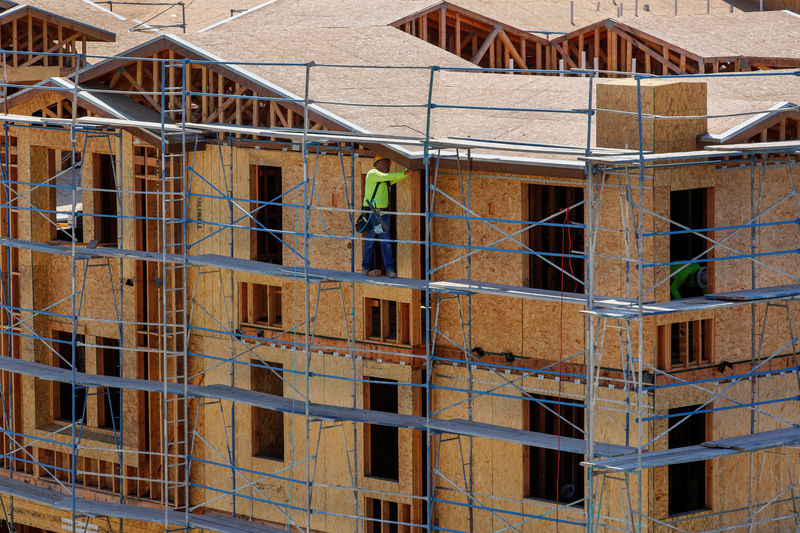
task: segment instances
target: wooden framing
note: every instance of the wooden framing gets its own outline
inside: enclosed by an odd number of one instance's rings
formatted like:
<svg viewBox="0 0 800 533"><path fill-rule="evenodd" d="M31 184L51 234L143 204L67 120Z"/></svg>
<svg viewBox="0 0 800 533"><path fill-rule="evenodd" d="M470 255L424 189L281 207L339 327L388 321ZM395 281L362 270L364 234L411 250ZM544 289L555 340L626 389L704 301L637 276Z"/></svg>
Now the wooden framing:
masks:
<svg viewBox="0 0 800 533"><path fill-rule="evenodd" d="M303 128L303 112L300 104L286 100L286 96L272 91L232 70L219 65L199 65L187 64L186 91L196 93L187 99L184 113L186 121L235 124L245 126L288 128ZM165 75L171 87L178 85L182 59L207 60L195 52L185 48L166 38L158 38L131 52L136 59L123 56L116 60L104 62L82 76L82 82L107 89L151 94L126 95L130 105L153 118L152 112L161 113L161 77ZM71 94L61 93L51 103L35 112L34 116L70 118L72 113ZM316 113L310 113L309 129L342 130L341 126ZM78 116L110 116L108 111L82 99ZM144 130L132 128L128 131L155 146L161 147L160 137ZM169 95L167 102L167 120L181 121L182 117L174 108L180 95ZM17 105L36 96L39 91L29 91L9 101L9 105ZM176 60L160 72L163 59ZM231 96L208 97L209 93Z"/></svg>
<svg viewBox="0 0 800 533"><path fill-rule="evenodd" d="M19 6L0 14L0 44L3 49L25 53L3 54L6 67L4 74L7 83L26 83L37 82L53 76L61 76L73 73L76 67L76 58L87 53L87 42L114 42L116 37L113 33L90 26L29 6ZM72 54L70 55L45 55L47 54Z"/></svg>
<svg viewBox="0 0 800 533"><path fill-rule="evenodd" d="M631 71L635 59L637 72L655 74L680 74L695 73L699 72L700 57L612 19L607 19L554 39L552 43L556 61L563 59L565 63L577 67L580 63L582 55L586 58L586 68L594 68L595 63L599 70L607 70L625 72Z"/></svg>
<svg viewBox="0 0 800 533"><path fill-rule="evenodd" d="M786 68L797 68L800 64L800 58L772 58L741 56L724 56L704 57L614 19L606 19L554 39L551 43L554 66L562 59L566 68L579 68L582 56L586 58L586 68L593 68L596 63L599 70L633 72L633 65L638 73L661 75L737 72Z"/></svg>
<svg viewBox="0 0 800 533"><path fill-rule="evenodd" d="M396 21L391 25L468 60L477 65L486 68L544 69L549 68L547 60L550 56L546 52L550 43L545 39L470 11L448 2L441 3Z"/></svg>
<svg viewBox="0 0 800 533"><path fill-rule="evenodd" d="M658 365L660 369L671 370L702 366L713 364L714 360L713 349L713 322L710 318L672 323L658 326L657 334L658 342Z"/></svg>
<svg viewBox="0 0 800 533"><path fill-rule="evenodd" d="M409 343L410 337L409 304L401 302L371 298L364 298L364 338L368 340L374 340L404 345ZM379 320L374 320L373 317L379 317Z"/></svg>
<svg viewBox="0 0 800 533"><path fill-rule="evenodd" d="M424 416L440 406L426 404L424 385L430 380L440 379L446 371L459 380L464 379L464 367L456 357L445 351L449 348L465 359L471 354L445 343L435 345L434 354L443 354L452 359L454 365L439 365L436 376L426 376L423 370L415 366L412 371L404 359L396 366L386 354L408 353L414 347L397 345L418 344L422 339L419 295L409 298L411 302L399 300L399 296L405 296L411 289L373 286L367 282L353 285L360 288L345 289L353 291L352 331L363 331L365 341L346 345L335 328L340 327L339 307L325 302L326 295L322 294L319 315L315 320L313 334L323 340L324 348L308 356L313 356L316 369L317 360L328 365L326 372L337 372L349 376L350 365L356 368L353 380L380 374L381 378L406 380L400 372L413 371L413 386L412 393L399 392L401 405L410 396L414 415ZM577 327L573 324L563 329L554 327L555 309L537 301L519 303L517 300L498 303L499 298L474 295L476 303L474 316L476 347L478 343L494 353L480 356L482 364L503 364L509 372L522 372L524 368L535 368L536 363L551 368L565 338L568 345L582 342L583 318L580 318ZM302 122L302 112L294 102L270 102L262 107L257 99L251 98L249 102L235 96L279 95L256 85L254 82L221 65L191 66L186 74L191 93L221 92L224 96L212 97L206 94L194 94L185 108L186 116L204 122L227 122L241 125L278 125L283 127L295 127ZM401 522L422 523L425 518L424 497L433 488L435 479L425 480L428 458L433 464L441 464L443 470L452 469L454 464L460 469L462 464L445 450L440 457L422 457L426 447L424 432L417 431L409 438L405 428L398 429L400 443L411 441L412 454L405 453L404 444L398 444L399 479L392 485L392 502L380 495L380 500L371 497L362 517L378 516L384 518L396 514ZM219 317L225 312L222 308L232 301L231 309L239 309L238 326L249 322L263 322L277 331L278 326L289 326L289 309L281 310L286 311L285 323L279 320L276 305L284 296L288 306L293 300L297 302L298 283L275 281L269 275L235 273L235 285L240 289L237 295L215 292L212 284L199 277L201 285L197 298ZM152 325L162 320L162 309L158 304L161 294L154 281L160 275L160 265L155 262L131 261L129 274L136 285L131 290L135 304L135 345L131 351L136 363L136 376L142 379L158 380L163 377L163 365L158 349L160 347L160 327ZM99 455L80 456L78 468L83 471L80 481L87 488L125 492L124 495L152 501L150 503L172 499L173 502L181 498L161 493L162 485L157 480L165 465L152 453L142 453L134 463L120 464ZM133 172L128 174L130 180L125 187L133 196L125 214L132 213L139 218L146 216L154 219L160 216L160 192L162 168L159 148L139 142L126 132L122 137L126 144L124 157ZM476 493L488 493L506 498L506 495L500 492L508 487L530 486L531 471L523 468L522 476L527 476L527 480L519 484L519 456L530 458L530 448L509 447L497 442L492 449L482 447L487 443L476 443L476 457L492 457L493 465L475 463L476 468L487 468L479 472L474 486ZM181 85L179 70L171 68L163 72L141 60L125 58L91 72L90 80L113 89L158 92L164 84L171 86ZM523 42L517 47L506 28L494 24L481 42L476 33L465 39L466 26L460 24L465 15L456 12L454 18L460 21L454 28L459 49L493 65L517 64L517 59L529 57L530 48ZM298 339L293 333L268 338L235 339L236 336L214 338L214 335L195 335L199 353L227 354L227 342L241 343L251 363L263 357L283 363L287 376L309 371L309 367L290 366L291 359L282 354L289 342L294 342L296 346ZM292 185L289 179L298 176L299 156L291 151L244 149L245 144L231 145L231 169L236 161L236 173L230 176L238 189L232 197L246 198L251 189L248 180L253 164L285 165L287 179L282 190L288 190ZM513 201L527 202L530 199L512 191L521 191L520 180L552 179L552 176L541 177L530 172L522 176L497 175L490 185L476 183L472 192L476 213L495 215L508 212L528 213L527 208L509 207ZM162 398L157 393L136 392L138 413L144 413L133 422L138 432L134 445L144 452L159 452L164 431L163 421L165 417ZM568 65L584 65L586 46L595 46L598 51L603 39L613 42L613 53L607 56L613 58L614 65L632 67L637 43L619 32L601 34L600 29L591 34L579 37L576 56L565 58ZM238 410L243 420L230 421L230 426L220 426L212 413L227 407L210 400L199 415L202 426L198 426L205 438L216 439L219 427L233 428L237 443L244 448L252 442L239 438L249 433L252 441L252 418L246 419L256 408ZM514 402L512 410L504 403L508 398L494 400L490 406L486 399L475 396L477 419L491 412L498 422L510 427L525 427L524 417L521 425L518 414L521 398L508 399ZM127 237L136 250L157 252L162 247L158 222L152 220L133 221L134 231ZM686 345L681 347L681 363L673 368L694 367L713 360L709 355L710 348L706 348L710 335L706 335L705 341L696 333L697 329L686 335ZM436 15L445 23L450 15L446 5L442 4L437 12L432 12L430 18L409 22L414 28L422 27L425 35L446 45L451 35L446 24L436 26ZM489 270L497 262L494 257L482 264L483 258L475 257L475 271L479 277L505 280L506 275L518 275L525 271L522 262L503 264L503 271ZM351 392L349 382L346 388L334 385L314 391L315 401L338 402L348 407L351 401L356 405L359 399L356 392ZM222 179L217 169L226 162L214 159L214 150L198 149L195 154L199 172L219 186ZM36 112L46 116L69 117L72 111L68 97L53 99L42 98ZM244 382L251 381L246 372L231 371L230 375L207 371L208 366L196 374L208 382L203 384L227 384L234 380L239 387ZM771 131L782 138L798 134L796 117L786 115L771 124L757 136L771 135ZM643 64L652 68L671 68L663 63L660 66L654 54L659 53L684 69L690 61L686 55L676 59L674 53L663 46L659 52L654 44L650 48L652 53L645 54ZM151 49L140 48L135 55L145 52L147 57L179 61L189 55L191 51L162 46ZM64 467L69 467L69 456L45 447L31 447L32 451L42 464L57 464ZM349 267L335 256L336 250L324 250L324 254L314 255L318 249L311 247L311 257L316 261L325 261L325 268L344 269ZM375 457L370 456L369 446L364 445L370 434L369 428L363 430L363 438L358 440L354 433L352 441L343 441L346 449L350 442L354 448L360 445L365 450L360 456L368 473L370 463ZM142 94L130 98L139 106L153 113L162 111L160 98ZM125 468L125 475L131 476L122 489L115 485L109 487L102 474L116 472L115 468ZM447 316L445 304L442 304L442 331L458 333L463 324L456 325L453 312ZM326 468L330 469L320 473L321 483L338 483L336 461L326 461ZM358 353L366 345L373 347L380 343L391 345L382 352L370 350L371 354L352 356L346 362L340 357L343 353ZM342 451L335 448L339 441L325 441L319 446L320 460ZM203 481L213 488L223 487L212 466L203 470ZM361 485L365 493L375 489L375 494L386 493L387 485L379 485L383 480L368 475L371 485ZM323 180L321 198L335 197L343 192L331 183L336 180ZM437 508L444 528L455 530L453 513ZM321 175L332 177L339 170L325 160L327 156L320 156ZM550 389L555 394L555 385L552 379L530 377L538 381L532 387L528 381L527 387ZM406 265L408 277L420 279L422 269L417 259ZM502 480L502 487L484 485L483 473L489 473ZM579 382L558 385L560 391L563 385L565 391L574 396L584 385ZM579 367L580 359L573 368L569 364L559 364L560 370L585 374L585 368ZM209 506L209 511L231 512L226 502L217 502ZM319 526L319 530L346 530L342 523L332 522ZM559 307L569 324L571 317L579 315L567 304ZM237 253L246 256L247 236L236 241ZM688 331L688 324L700 322L704 324L709 320L692 316L679 325ZM442 190L453 192L456 186L456 181L442 178ZM80 113L102 113L98 107L91 107L88 103L81 103ZM444 386L439 395L431 396L430 402L448 403ZM558 330L559 343L547 340L547 329ZM263 509L256 508L252 513L257 518L266 520L270 515ZM365 324L377 308L378 327ZM324 117L314 117L311 127L325 127ZM367 161L358 161L352 176L359 176ZM490 383L497 375L482 374L477 379L483 383ZM190 230L199 232L203 216L198 215ZM360 399L365 408L371 407L368 389ZM41 465L33 465L30 475L44 476ZM23 152L27 159L32 153L34 157L42 152L29 150L30 138ZM476 239L486 239L487 233L477 228L474 232ZM422 233L420 222L415 218L414 236ZM208 221L216 221L211 207L205 210ZM670 353L668 334L661 344L666 346L662 353ZM270 490L279 493L283 486L277 480ZM693 131L679 134L694 142L695 136ZM619 428L618 419L609 420L608 428ZM421 182L414 183L417 196L423 191ZM167 312L180 312L175 301ZM573 50L568 42L560 45L564 51ZM441 264L443 255L436 255L430 259ZM407 406L401 406L395 412L407 414ZM536 54L540 61L550 56L546 53ZM452 417L464 417L462 412L454 410ZM248 469L247 459L240 459L240 465ZM703 349L706 356L689 355ZM424 204L417 197L411 205ZM608 397L618 394L609 387ZM292 387L287 385L287 397L292 394ZM245 331L246 336L255 337L258 334ZM655 333L657 326L648 330L648 335ZM171 110L176 102L166 102ZM418 212L418 208L398 210ZM55 149L48 144L43 151ZM483 530L477 521L475 530ZM530 331L535 327L541 329L536 333ZM332 350L346 348L338 354ZM525 354L514 360L515 354ZM513 494L504 501L515 499ZM90 151L98 153L97 146ZM320 489L323 498L328 496ZM237 344L236 351L243 348ZM49 293L40 297L49 298ZM540 322L531 326L531 321ZM662 338L667 334L657 333ZM401 383L398 388L408 386Z"/></svg>
<svg viewBox="0 0 800 533"><path fill-rule="evenodd" d="M723 144L734 144L750 142L770 142L800 139L800 112L793 110L783 110L777 109L766 117L747 127L743 128L724 139ZM709 138L702 138L699 143L700 147L712 144Z"/></svg>

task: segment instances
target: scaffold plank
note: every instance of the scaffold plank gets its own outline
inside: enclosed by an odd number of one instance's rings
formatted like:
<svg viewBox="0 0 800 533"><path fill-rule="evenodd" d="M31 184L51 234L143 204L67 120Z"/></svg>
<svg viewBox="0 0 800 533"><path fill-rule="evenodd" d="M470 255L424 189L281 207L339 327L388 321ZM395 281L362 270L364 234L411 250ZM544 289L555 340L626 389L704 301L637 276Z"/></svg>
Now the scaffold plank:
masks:
<svg viewBox="0 0 800 533"><path fill-rule="evenodd" d="M112 517L154 523L166 523L173 526L185 525L186 513L171 510L166 512L162 509L131 504L98 501L75 497L75 512L90 517ZM56 509L69 512L73 510L73 496L42 487L37 487L16 479L3 478L0 484L0 493L40 503ZM284 532L286 528L279 528L217 514L204 515L188 513L188 525L193 528L207 529L223 533L277 533Z"/></svg>
<svg viewBox="0 0 800 533"><path fill-rule="evenodd" d="M731 149L726 145L724 150L702 150L686 152L656 153L646 153L641 156L637 155L600 156L578 157L578 159L586 161L593 164L616 165L637 165L642 162L647 163L696 159L700 160L713 159L720 159L724 157L739 156L743 155L742 151Z"/></svg>
<svg viewBox="0 0 800 533"><path fill-rule="evenodd" d="M642 306L642 316L648 316L723 308L738 305L743 305L754 300L784 299L800 296L800 285L787 285L751 290L715 294L660 303L645 302ZM458 279L430 282L427 288L430 292L452 294L484 294L586 305L588 296L581 294L469 280ZM186 255L186 265L193 267L211 267L295 280L305 280L306 270L302 267L286 266L214 254ZM306 272L310 283L332 282L364 283L388 287L426 291L426 281L408 278L368 277L358 273L310 267ZM81 259L100 257L152 261L182 262L184 256L109 247L90 248L81 246L76 248L76 256ZM595 309L586 312L593 315L625 319L632 319L638 316L637 300L596 296L592 299ZM46 243L7 238L0 238L0 245L66 256L72 256L72 246Z"/></svg>
<svg viewBox="0 0 800 533"><path fill-rule="evenodd" d="M194 514L190 515L189 523L191 527L222 533L285 533L286 528L279 528L265 525L254 522L215 513L200 515Z"/></svg>
<svg viewBox="0 0 800 533"><path fill-rule="evenodd" d="M685 312L710 310L750 304L755 301L762 301L792 299L800 297L800 285L782 285L784 286L767 287L756 289L710 294L699 297L687 298L658 303L646 302L641 306L642 317ZM630 303L619 300L610 304L598 297L595 301L596 306L594 310L584 312L594 315L612 318L632 319L638 317L638 307L635 302Z"/></svg>
<svg viewBox="0 0 800 533"><path fill-rule="evenodd" d="M582 455L586 453L586 440L541 433L459 419L450 419L446 420L432 419L430 423L430 427L440 433L451 433L499 440L548 449L565 451ZM595 443L595 450L597 454L607 457L612 457L630 453L635 449L627 446L603 443Z"/></svg>
<svg viewBox="0 0 800 533"><path fill-rule="evenodd" d="M639 454L633 453L595 461L583 461L581 465L601 470L608 470L625 472L648 468L699 461L736 454L796 445L800 443L800 428L785 428L776 430L738 436L685 447L642 453L640 463Z"/></svg>
<svg viewBox="0 0 800 533"><path fill-rule="evenodd" d="M586 305L588 296L584 294L515 286L480 281L457 279L458 280L439 281L431 282L431 288L441 292L458 292L474 294L478 293L502 296L568 303L582 305ZM595 296L593 300L596 304L611 306L633 306L637 301L630 299L624 299Z"/></svg>
<svg viewBox="0 0 800 533"><path fill-rule="evenodd" d="M727 292L723 293L709 294L704 297L709 299L720 300L749 301L766 299L789 298L800 296L800 284L795 284L791 285L787 285L754 289Z"/></svg>
<svg viewBox="0 0 800 533"><path fill-rule="evenodd" d="M796 151L800 150L800 141L796 140L787 140L783 141L774 141L751 143L744 143L724 145L708 145L705 150L716 151L725 151L734 150L744 152L784 151Z"/></svg>
<svg viewBox="0 0 800 533"><path fill-rule="evenodd" d="M428 419L424 417L348 407L313 403L308 403L308 413L311 418L323 420L348 421L402 428L479 437L550 449L582 453L586 452L586 442L581 439L559 437L548 434L459 419ZM306 413L306 403L300 400L218 384L206 385L186 385L185 394L191 397L225 400L290 414L301 415ZM154 392L164 392L165 382L99 375L75 372L75 384L87 387L111 387ZM0 369L53 381L72 383L73 371L9 357L0 357ZM606 457L630 453L634 448L604 443L595 443L595 450ZM174 383L166 383L167 393L180 395L184 394L184 386Z"/></svg>

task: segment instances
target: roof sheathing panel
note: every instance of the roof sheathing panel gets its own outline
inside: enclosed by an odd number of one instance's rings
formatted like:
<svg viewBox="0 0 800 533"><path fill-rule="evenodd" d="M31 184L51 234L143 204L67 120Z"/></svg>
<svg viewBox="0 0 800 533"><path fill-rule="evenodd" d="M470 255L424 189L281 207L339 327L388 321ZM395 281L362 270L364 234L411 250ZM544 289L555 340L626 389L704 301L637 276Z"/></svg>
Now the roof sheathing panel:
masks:
<svg viewBox="0 0 800 533"><path fill-rule="evenodd" d="M257 50L234 46L234 34L221 26L219 31L204 32L187 37L190 41L205 49L234 61L262 61L309 62L339 65L312 67L309 97L325 108L375 133L398 135L423 136L426 128L426 108L430 79L430 68L353 68L378 64L404 67L436 65L475 68L472 64L393 28L317 29L311 37L287 29L261 33L263 49ZM432 137L452 136L572 145L585 143L587 122L585 113L536 113L484 108L552 109L567 111L586 107L588 102L588 78L521 76L445 70L438 70L434 76L434 104L453 106L472 106L485 109L435 108L432 114ZM304 93L305 66L244 65L246 69L297 94ZM235 36L243 36L240 27Z"/></svg>
<svg viewBox="0 0 800 533"><path fill-rule="evenodd" d="M535 0L454 0L452 4L488 18L528 31L568 32L609 17L616 17L626 22L648 18L662 18L675 16L675 0L652 0L641 2L637 16L632 5L626 5L620 16L620 2L612 0ZM276 0L249 14L239 18L245 18L257 13L269 13L273 21L270 25L317 27L353 27L375 25L386 25L441 3L434 0L339 0L332 2L325 0ZM724 0L680 0L678 15L692 15L705 14L708 8L711 13L728 13L732 6ZM649 11L644 11L643 4L648 3Z"/></svg>
<svg viewBox="0 0 800 533"><path fill-rule="evenodd" d="M669 18L640 18L634 21L630 20L614 19L640 31L705 58L746 56L782 58L789 57L800 58L800 16L782 11L759 12L724 14L715 14L704 16L685 16Z"/></svg>
<svg viewBox="0 0 800 533"><path fill-rule="evenodd" d="M136 25L138 20L155 27L164 26L162 27L172 26L167 31L179 32L183 30L176 26L185 23L187 32L193 32L212 24L230 17L234 14L264 4L266 0L237 0L233 2L221 2L217 0L194 0L184 2L183 12L177 2L174 6L154 5L143 2L139 4L118 4L114 6L114 12L123 16L131 22L130 26Z"/></svg>
<svg viewBox="0 0 800 533"><path fill-rule="evenodd" d="M87 25L116 33L122 27L118 24L125 20L99 5L83 0L25 0L17 3L21 5L28 5L81 23Z"/></svg>
<svg viewBox="0 0 800 533"><path fill-rule="evenodd" d="M719 135L752 119L756 113L770 110L775 105L784 102L800 103L800 78L795 71L770 71L769 73L754 75L735 75L727 76L717 75L699 79L707 82L708 106L708 115L751 113L743 115L709 118L708 123L709 133Z"/></svg>
<svg viewBox="0 0 800 533"><path fill-rule="evenodd" d="M666 22L666 18L675 16L675 0L650 0L639 3L638 15L634 10L634 3L625 2L620 17L620 2L613 0L576 0L572 2L565 0L494 0L456 0L455 4L502 22L512 23L517 27L529 31L570 32L608 17L614 17L625 22L648 19ZM711 13L726 13L730 11L730 4L723 0L712 0L707 4L707 0L680 0L679 5L679 15L694 15L705 14L708 8ZM649 10L645 12L644 4L649 5Z"/></svg>

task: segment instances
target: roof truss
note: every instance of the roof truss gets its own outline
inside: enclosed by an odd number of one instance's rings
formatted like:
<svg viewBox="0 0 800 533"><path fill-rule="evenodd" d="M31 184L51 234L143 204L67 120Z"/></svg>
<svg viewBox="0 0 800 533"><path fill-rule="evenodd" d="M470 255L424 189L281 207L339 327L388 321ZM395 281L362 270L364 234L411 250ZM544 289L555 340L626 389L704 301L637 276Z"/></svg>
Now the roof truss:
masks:
<svg viewBox="0 0 800 533"><path fill-rule="evenodd" d="M660 75L736 72L782 68L795 68L800 66L800 58L771 58L740 56L721 57L704 57L613 19L607 19L552 40L553 65L558 66L562 60L564 68L595 68L596 63L599 70L642 73Z"/></svg>
<svg viewBox="0 0 800 533"><path fill-rule="evenodd" d="M9 83L39 81L48 77L65 75L75 71L78 53L86 53L86 42L91 41L115 41L115 34L94 28L27 6L21 6L0 14L0 46L5 50L12 50L17 53L4 54L4 62L6 66L5 78Z"/></svg>
<svg viewBox="0 0 800 533"><path fill-rule="evenodd" d="M631 27L610 19L591 25L553 40L554 63L562 61L564 68L583 68L594 69L596 65L598 70L632 72L635 67L636 72L663 75L695 73L702 72L704 68L701 58L695 54L643 33Z"/></svg>
<svg viewBox="0 0 800 533"><path fill-rule="evenodd" d="M548 68L548 55L549 42L545 39L462 8L447 2L442 2L427 9L395 21L392 25L408 33L448 51L484 68L512 68L543 69Z"/></svg>
<svg viewBox="0 0 800 533"><path fill-rule="evenodd" d="M219 64L191 63L183 60L204 59L184 53L169 40L158 39L145 48L136 50L135 57L120 57L104 62L81 73L80 78L81 90L108 104L106 109L82 98L79 103L78 116L135 117L152 122L160 122L163 108L165 121L171 123L189 122L277 128L301 129L305 126L302 103L287 101L286 95L270 90ZM9 102L13 105L30 100L41 91L53 93L53 98L42 100L42 107L33 112L34 116L53 118L68 118L72 116L72 94L68 91L55 92L44 86L16 96ZM310 111L308 130L342 130L340 126ZM134 133L151 144L160 144L160 137L152 132L145 132L134 129ZM248 138L246 133L233 133L234 138ZM108 108L119 108L119 113L110 113ZM101 91L115 91L108 95Z"/></svg>

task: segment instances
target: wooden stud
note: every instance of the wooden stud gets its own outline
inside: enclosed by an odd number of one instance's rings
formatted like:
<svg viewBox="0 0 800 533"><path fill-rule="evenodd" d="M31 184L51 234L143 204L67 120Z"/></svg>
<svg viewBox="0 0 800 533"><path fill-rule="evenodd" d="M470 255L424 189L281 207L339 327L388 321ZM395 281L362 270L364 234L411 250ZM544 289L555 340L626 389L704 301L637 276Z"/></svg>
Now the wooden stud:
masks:
<svg viewBox="0 0 800 533"><path fill-rule="evenodd" d="M478 64L489 49L493 44L496 37L500 30L499 26L495 26L492 31L487 37L479 49L472 58L471 63ZM476 42L477 38L476 36L474 42ZM490 54L490 61L492 56Z"/></svg>
<svg viewBox="0 0 800 533"><path fill-rule="evenodd" d="M632 71L633 49L631 40L626 40L626 61L627 71L630 72Z"/></svg>
<svg viewBox="0 0 800 533"><path fill-rule="evenodd" d="M609 30L609 44L608 42L610 58L609 59L609 70L614 71L618 70L617 45L618 36L616 31L612 30Z"/></svg>
<svg viewBox="0 0 800 533"><path fill-rule="evenodd" d="M511 41L506 33L502 29L498 31L498 35L501 39L505 45L506 51L506 56L511 55L514 59L518 65L518 68L528 68L526 63L523 57L519 54ZM506 58L506 68L508 65L508 61Z"/></svg>
<svg viewBox="0 0 800 533"><path fill-rule="evenodd" d="M201 97L201 121L206 122L207 118L209 114L209 100L208 93L210 92L209 81L209 70L204 66L201 71L201 79L202 91L203 95Z"/></svg>
<svg viewBox="0 0 800 533"><path fill-rule="evenodd" d="M33 19L30 14L26 16L27 22L27 33L28 31L27 40L27 51L30 53L25 57L27 57L26 61L30 61L34 57L33 53Z"/></svg>
<svg viewBox="0 0 800 533"><path fill-rule="evenodd" d="M457 12L455 16L455 54L461 57L461 50L462 46L461 39L461 14Z"/></svg>
<svg viewBox="0 0 800 533"><path fill-rule="evenodd" d="M381 524L381 533L390 533L390 527L392 525L385 521L386 520L390 517L390 506L392 502L385 500L381 500L381 517L384 521Z"/></svg>
<svg viewBox="0 0 800 533"><path fill-rule="evenodd" d="M18 35L18 28L17 19L12 20L12 50L19 50ZM13 54L12 59L12 64L14 67L18 66L18 54ZM59 26L59 34L61 30Z"/></svg>
<svg viewBox="0 0 800 533"><path fill-rule="evenodd" d="M42 34L41 38L42 42L41 51L48 51L49 47L48 38L48 23L45 19L42 24ZM43 57L43 66L49 66L52 59L51 57Z"/></svg>
<svg viewBox="0 0 800 533"><path fill-rule="evenodd" d="M445 49L446 49L446 11L446 4L442 2L439 14L439 47Z"/></svg>

